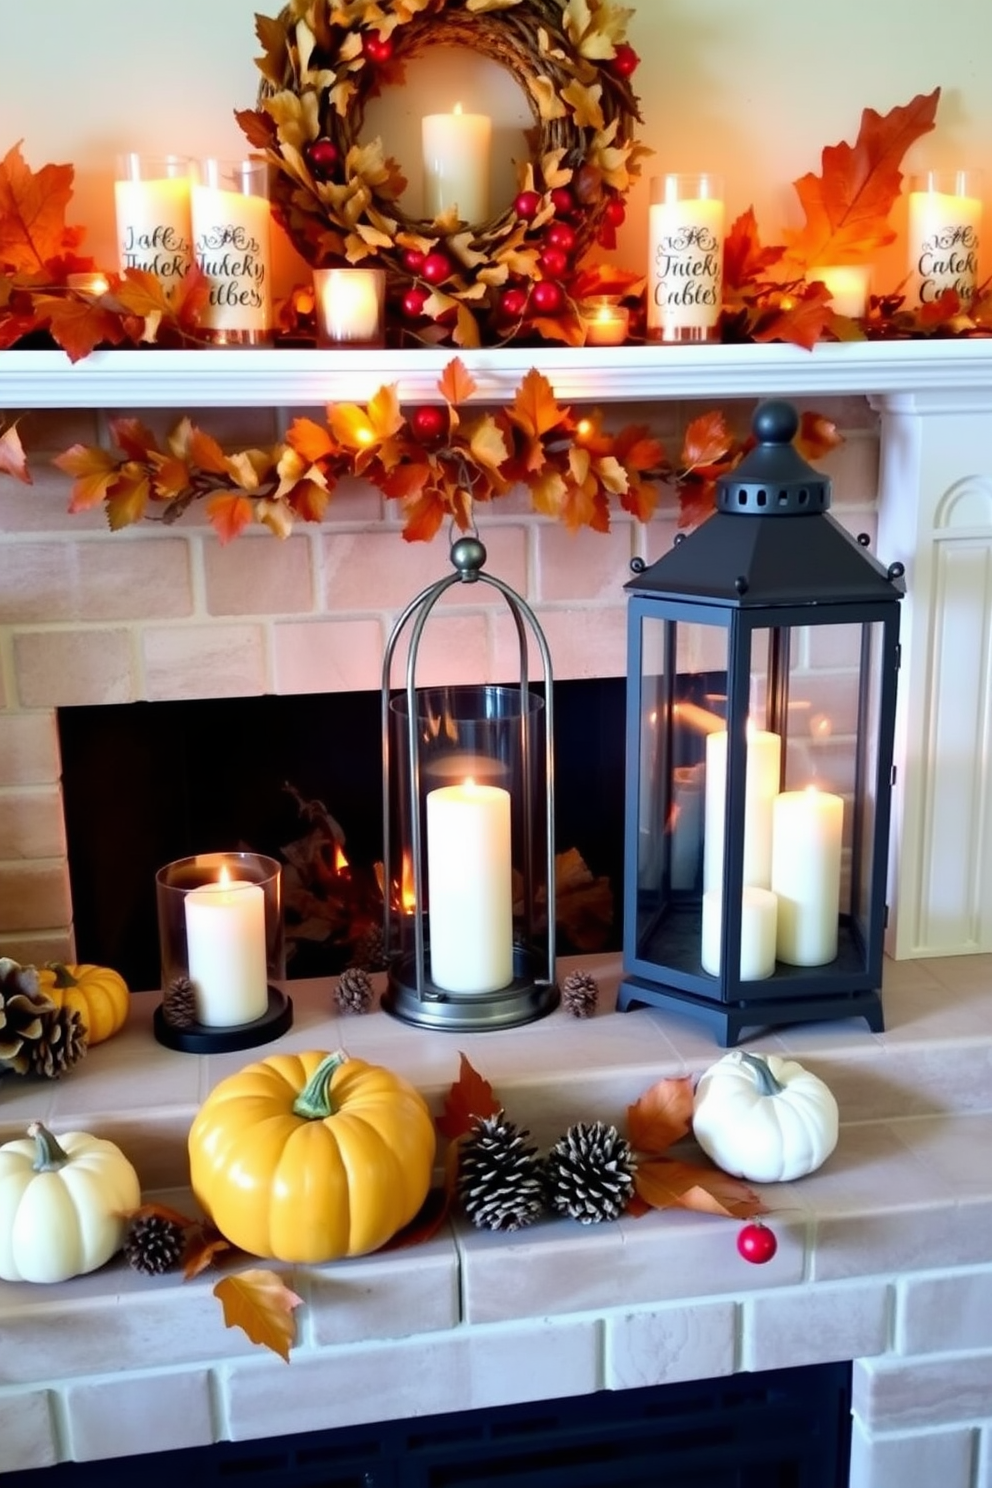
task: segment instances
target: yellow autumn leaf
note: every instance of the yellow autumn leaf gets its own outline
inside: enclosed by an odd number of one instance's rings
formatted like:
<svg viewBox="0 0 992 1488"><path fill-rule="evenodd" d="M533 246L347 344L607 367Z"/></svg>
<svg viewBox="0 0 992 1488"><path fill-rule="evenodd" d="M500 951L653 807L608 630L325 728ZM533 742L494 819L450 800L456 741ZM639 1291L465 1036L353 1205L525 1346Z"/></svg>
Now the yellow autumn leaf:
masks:
<svg viewBox="0 0 992 1488"><path fill-rule="evenodd" d="M562 510L567 490L566 482L557 470L549 470L529 482L534 510L541 514L557 519Z"/></svg>
<svg viewBox="0 0 992 1488"><path fill-rule="evenodd" d="M601 105L602 87L599 83L586 87L575 78L562 91L562 98L572 109L574 124L580 128L604 129L605 119Z"/></svg>
<svg viewBox="0 0 992 1488"><path fill-rule="evenodd" d="M566 185L572 180L573 170L563 164L567 150L564 147L545 152L540 161L541 176L548 191ZM601 122L597 127L603 127Z"/></svg>
<svg viewBox="0 0 992 1488"><path fill-rule="evenodd" d="M229 1327L239 1326L252 1342L261 1344L271 1349L288 1363L290 1350L296 1339L294 1309L302 1304L302 1299L288 1288L278 1274L264 1269L250 1269L223 1278L213 1289L214 1295L221 1301L225 1323Z"/></svg>
<svg viewBox="0 0 992 1488"><path fill-rule="evenodd" d="M605 456L595 461L595 470L603 487L615 495L622 495L628 491L628 480L626 472L618 460L613 456Z"/></svg>
<svg viewBox="0 0 992 1488"><path fill-rule="evenodd" d="M108 524L114 532L140 520L144 515L151 493L147 473L133 462L129 462L119 473L108 493L106 507Z"/></svg>
<svg viewBox="0 0 992 1488"><path fill-rule="evenodd" d="M455 344L466 349L475 349L481 345L481 334L479 325L475 317L465 305L457 304L457 318L452 337Z"/></svg>
<svg viewBox="0 0 992 1488"><path fill-rule="evenodd" d="M476 463L496 475L500 466L508 457L509 453L502 433L491 414L486 414L467 431L471 456Z"/></svg>
<svg viewBox="0 0 992 1488"><path fill-rule="evenodd" d="M346 118L350 111L352 99L357 89L355 83L349 77L337 83L329 92L329 103L339 117Z"/></svg>
<svg viewBox="0 0 992 1488"><path fill-rule="evenodd" d="M471 269L486 261L487 254L472 247L474 232L470 230L455 234L448 238L447 245L452 255L466 268Z"/></svg>
<svg viewBox="0 0 992 1488"><path fill-rule="evenodd" d="M582 56L591 60L604 61L614 57L616 43L624 39L627 23L635 12L598 0L568 0L563 12L563 25L569 39Z"/></svg>
<svg viewBox="0 0 992 1488"><path fill-rule="evenodd" d="M250 493L257 491L264 475L271 467L271 459L260 450L242 450L225 457L225 467L228 474L243 491Z"/></svg>
<svg viewBox="0 0 992 1488"><path fill-rule="evenodd" d="M278 538L285 539L290 535L293 527L293 514L286 502L280 499L262 498L256 504L256 518Z"/></svg>
<svg viewBox="0 0 992 1488"><path fill-rule="evenodd" d="M565 117L569 111L559 97L554 84L550 78L543 76L527 76L527 85L537 105L541 120L548 121Z"/></svg>

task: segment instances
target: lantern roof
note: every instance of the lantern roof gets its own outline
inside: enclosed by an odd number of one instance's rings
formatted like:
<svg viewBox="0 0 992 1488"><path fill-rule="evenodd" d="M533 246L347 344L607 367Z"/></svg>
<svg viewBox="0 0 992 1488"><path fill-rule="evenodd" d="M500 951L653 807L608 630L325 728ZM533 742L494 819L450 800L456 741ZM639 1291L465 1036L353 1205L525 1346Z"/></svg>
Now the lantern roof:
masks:
<svg viewBox="0 0 992 1488"><path fill-rule="evenodd" d="M747 607L898 601L905 591L902 564L887 567L867 551L867 537L853 537L830 514L830 480L805 461L792 444L799 422L794 406L778 399L760 404L752 422L756 445L734 470L717 482L717 510L690 534L679 534L671 550L624 585L631 594L662 595Z"/></svg>

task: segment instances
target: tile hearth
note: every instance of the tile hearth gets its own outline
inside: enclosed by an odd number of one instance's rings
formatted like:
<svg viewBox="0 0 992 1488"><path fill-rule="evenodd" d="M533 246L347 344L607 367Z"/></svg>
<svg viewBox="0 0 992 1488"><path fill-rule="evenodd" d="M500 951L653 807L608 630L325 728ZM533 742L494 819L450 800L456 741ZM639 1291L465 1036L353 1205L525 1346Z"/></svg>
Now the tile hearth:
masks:
<svg viewBox="0 0 992 1488"><path fill-rule="evenodd" d="M425 1414L854 1358L853 1488L992 1488L992 1037L992 956L886 963L884 1034L843 1022L769 1032L747 1044L797 1057L827 1080L839 1100L842 1122L839 1147L820 1171L797 1183L762 1188L780 1249L769 1266L749 1267L735 1253L735 1221L670 1212L588 1229L559 1219L510 1236L476 1232L460 1220L424 1246L325 1266L286 1268L305 1303L290 1367L223 1324L212 1281L140 1277L119 1259L95 1274L53 1287L0 1285L0 1426L4 1471L369 1422ZM344 1048L411 1077L438 1110L464 1052L543 1148L576 1119L623 1122L625 1107L658 1078L702 1069L720 1054L704 1033L674 1014L644 1009L622 1016L611 1011L618 964L586 958L580 964L601 982L601 1010L589 1021L559 1011L527 1028L457 1036L406 1027L377 1010L365 1017L336 1016L327 980L289 983L297 1020L278 1048ZM3 1088L0 1136L15 1135L31 1117L111 1136L136 1163L144 1188L187 1208L185 1136L198 1103L217 1080L256 1055L194 1056L167 1051L150 1034L155 994L137 994L127 1031L97 1048L61 1083Z"/></svg>

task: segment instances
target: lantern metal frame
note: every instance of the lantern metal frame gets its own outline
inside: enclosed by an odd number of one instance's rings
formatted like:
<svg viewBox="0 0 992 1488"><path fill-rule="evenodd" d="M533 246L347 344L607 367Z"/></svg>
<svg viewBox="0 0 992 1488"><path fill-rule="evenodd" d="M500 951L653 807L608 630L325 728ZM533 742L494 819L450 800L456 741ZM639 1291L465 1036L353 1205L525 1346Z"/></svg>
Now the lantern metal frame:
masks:
<svg viewBox="0 0 992 1488"><path fill-rule="evenodd" d="M623 975L618 992L618 1011L646 1004L685 1013L705 1024L724 1046L738 1042L745 1029L858 1016L875 1032L884 1028L881 998L898 656L899 605L904 589L902 564L885 567L866 552L867 538L853 539L829 514L829 481L810 468L790 446L798 421L790 404L777 401L761 405L753 423L760 446L718 485L717 512L649 569L635 561L628 611L627 723ZM795 631L843 625L861 628L848 912L839 915L837 956L828 965L798 966L777 961L770 976L741 978L741 965L749 710L756 640L767 634L765 727L789 740L790 641ZM682 896L672 890L669 839L664 847L657 892L641 883L645 619L659 621L656 714L665 733L658 744L664 773L658 822L671 824L676 761L671 730L679 708L677 654L679 623L717 627L726 635L726 778L724 783L719 972L714 976L702 968L702 885ZM784 788L787 760L782 756L778 789ZM658 827L667 840L672 828Z"/></svg>
<svg viewBox="0 0 992 1488"><path fill-rule="evenodd" d="M380 1003L385 1011L409 1024L450 1031L480 1031L506 1028L534 1021L551 1012L561 1000L555 977L554 729L553 673L549 647L535 615L525 601L505 582L483 570L487 555L483 544L474 534L454 541L450 556L455 572L422 590L401 612L388 638L382 667L381 708L383 776L383 929L388 985ZM519 651L520 758L530 762L535 747L530 736L528 631L533 638L541 660L544 688L544 822L546 842L546 928L542 953L534 938L536 880L533 822L540 803L524 798L520 812L525 838L520 856L524 866L522 891L528 932L526 941L514 932L512 980L505 986L488 992L456 993L437 986L429 976L429 904L425 897L424 836L421 819L421 749L418 722L417 666L423 631L434 609L449 589L458 584L486 584L503 597L514 624ZM394 904L390 888L397 879L391 827L392 765L390 751L390 709L400 690L392 687L393 656L409 624L411 628L405 667L406 739L409 809L408 821L414 903L412 956L403 956L397 947L401 938L396 920L403 906ZM527 768L522 772L525 791L531 784Z"/></svg>

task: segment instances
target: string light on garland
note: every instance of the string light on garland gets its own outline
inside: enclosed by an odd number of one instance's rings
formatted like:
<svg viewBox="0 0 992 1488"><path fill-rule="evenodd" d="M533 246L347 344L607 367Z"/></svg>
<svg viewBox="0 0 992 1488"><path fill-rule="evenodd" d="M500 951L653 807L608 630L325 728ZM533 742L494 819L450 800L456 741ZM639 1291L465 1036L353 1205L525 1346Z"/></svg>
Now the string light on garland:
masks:
<svg viewBox="0 0 992 1488"><path fill-rule="evenodd" d="M518 336L582 344L585 334L575 295L581 261L592 245L612 246L625 214L624 198L647 151L634 137L641 113L630 81L640 59L623 37L629 12L604 0L361 0L345 6L330 0L291 0L274 19L258 17L256 29L265 53L257 62L263 77L256 108L236 113L248 140L276 166L272 195L274 212L311 268L372 262L387 269L391 304L420 341L472 347L511 340ZM430 221L408 217L398 205L406 184L398 163L384 154L381 141L359 142L367 103L386 85L402 83L405 63L431 46L467 48L504 67L521 86L533 116L532 157L518 166L518 194L504 210L484 223L463 223L452 210Z"/></svg>

